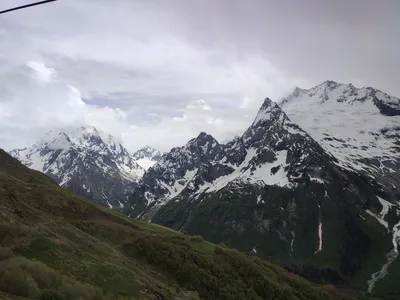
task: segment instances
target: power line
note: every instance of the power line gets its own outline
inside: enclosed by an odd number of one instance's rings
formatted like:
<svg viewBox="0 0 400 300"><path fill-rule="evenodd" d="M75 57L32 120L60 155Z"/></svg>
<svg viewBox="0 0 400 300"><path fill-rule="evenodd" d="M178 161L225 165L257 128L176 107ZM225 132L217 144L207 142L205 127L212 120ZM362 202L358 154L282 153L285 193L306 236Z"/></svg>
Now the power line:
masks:
<svg viewBox="0 0 400 300"><path fill-rule="evenodd" d="M30 7L44 4L57 1L59 0L44 0L46 1L42 1L29 4L13 8L2 11L0 11L0 14L2 14L18 10Z"/></svg>

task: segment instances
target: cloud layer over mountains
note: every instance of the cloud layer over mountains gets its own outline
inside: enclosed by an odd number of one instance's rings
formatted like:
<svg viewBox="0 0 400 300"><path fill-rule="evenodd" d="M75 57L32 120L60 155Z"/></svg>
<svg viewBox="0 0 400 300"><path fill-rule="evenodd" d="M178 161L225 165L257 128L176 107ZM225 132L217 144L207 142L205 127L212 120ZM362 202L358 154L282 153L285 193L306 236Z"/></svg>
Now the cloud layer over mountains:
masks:
<svg viewBox="0 0 400 300"><path fill-rule="evenodd" d="M398 1L354 1L350 4L346 1L324 4L319 1L308 1L300 5L297 1L236 1L130 1L126 0L112 1L69 0L57 2L4 15L0 18L0 141L3 147L10 149L28 144L49 128L81 125L93 125L122 138L128 148L134 151L147 143L163 151L185 142L200 131L207 131L221 141L231 138L251 123L251 118L266 96L278 100L296 86L309 87L328 79L353 83L359 86L370 85L399 96L399 41L395 38L399 21L394 13L399 7ZM30 1L1 1L0 10Z"/></svg>

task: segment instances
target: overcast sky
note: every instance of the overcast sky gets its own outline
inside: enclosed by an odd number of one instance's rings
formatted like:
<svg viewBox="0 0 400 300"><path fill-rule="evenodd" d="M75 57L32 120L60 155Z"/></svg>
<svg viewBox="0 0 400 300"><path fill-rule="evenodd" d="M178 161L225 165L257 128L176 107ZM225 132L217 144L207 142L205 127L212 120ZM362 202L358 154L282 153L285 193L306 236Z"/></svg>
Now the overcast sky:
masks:
<svg viewBox="0 0 400 300"><path fill-rule="evenodd" d="M242 132L251 123L265 96L275 100L287 95L295 86L309 88L328 79L360 86L373 86L395 96L400 96L400 0L338 0L332 1L310 0L125 0L60 0L54 3L0 15L0 147L6 149L27 146L49 129L83 125L93 125L122 138L131 152L147 143L164 151L181 144L205 130L222 142ZM0 0L0 10L31 2L23 0Z"/></svg>

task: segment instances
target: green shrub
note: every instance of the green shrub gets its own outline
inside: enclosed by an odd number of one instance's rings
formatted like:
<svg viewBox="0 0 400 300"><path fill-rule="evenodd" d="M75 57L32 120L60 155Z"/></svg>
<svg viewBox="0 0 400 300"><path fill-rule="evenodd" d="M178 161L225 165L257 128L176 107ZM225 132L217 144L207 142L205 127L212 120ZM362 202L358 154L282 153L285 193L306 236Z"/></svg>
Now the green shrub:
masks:
<svg viewBox="0 0 400 300"><path fill-rule="evenodd" d="M199 295L196 291L190 291L192 292L187 292L185 296L185 300L199 300L201 299Z"/></svg>
<svg viewBox="0 0 400 300"><path fill-rule="evenodd" d="M214 252L215 254L220 255L224 254L224 250L220 247L215 247Z"/></svg>
<svg viewBox="0 0 400 300"><path fill-rule="evenodd" d="M51 289L43 289L40 294L37 298L37 299L44 300L66 300L66 297L59 292L55 290Z"/></svg>
<svg viewBox="0 0 400 300"><path fill-rule="evenodd" d="M76 299L95 300L99 300L104 299L103 295L102 290L96 287L92 286L88 284L78 282L70 280L67 280L62 282L61 286L59 287L59 291L63 294L67 296L68 299Z"/></svg>
<svg viewBox="0 0 400 300"><path fill-rule="evenodd" d="M11 258L13 256L13 252L10 248L0 247L0 261L1 261Z"/></svg>
<svg viewBox="0 0 400 300"><path fill-rule="evenodd" d="M7 260L0 263L0 290L13 295L28 297L34 297L38 295L40 291L34 279L22 269L20 267L16 261L11 260Z"/></svg>
<svg viewBox="0 0 400 300"><path fill-rule="evenodd" d="M189 238L193 241L199 242L203 242L204 240L205 239L201 236L197 235L193 236L192 236Z"/></svg>
<svg viewBox="0 0 400 300"><path fill-rule="evenodd" d="M32 276L35 281L40 289L48 289L56 287L61 283L61 274L43 263L38 261L32 261L27 259L23 257L18 257L18 262L20 267Z"/></svg>
<svg viewBox="0 0 400 300"><path fill-rule="evenodd" d="M149 263L173 275L177 280L180 286L188 290L196 290L202 299L234 299L243 300L252 299L259 300L263 299L318 300L327 300L327 295L319 289L306 281L299 278L295 275L291 275L282 269L259 259L255 260L233 249L219 247L215 247L212 255L205 255L191 248L191 241L199 236L195 236L186 241L167 243L155 238L138 238L134 243L124 246L125 253L136 256L141 259L145 259Z"/></svg>
<svg viewBox="0 0 400 300"><path fill-rule="evenodd" d="M180 286L176 286L175 290L177 294L180 294L182 291Z"/></svg>
<svg viewBox="0 0 400 300"><path fill-rule="evenodd" d="M0 290L12 295L28 297L38 297L38 299L49 300L79 299L92 300L101 300L105 298L101 289L85 283L81 283L67 277L63 276L58 272L38 261L32 261L23 257L13 257L0 263Z"/></svg>

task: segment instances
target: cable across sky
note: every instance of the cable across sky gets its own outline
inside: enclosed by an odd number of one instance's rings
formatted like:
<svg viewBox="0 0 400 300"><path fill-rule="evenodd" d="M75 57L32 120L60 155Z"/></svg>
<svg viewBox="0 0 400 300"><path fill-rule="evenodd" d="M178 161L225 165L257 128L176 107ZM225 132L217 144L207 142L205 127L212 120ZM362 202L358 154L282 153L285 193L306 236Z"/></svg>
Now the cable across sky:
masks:
<svg viewBox="0 0 400 300"><path fill-rule="evenodd" d="M0 11L0 14L8 13L14 11L22 9L27 8L44 4L57 1L59 0L44 0L46 1L42 1L33 3L20 6L12 8L6 10Z"/></svg>

